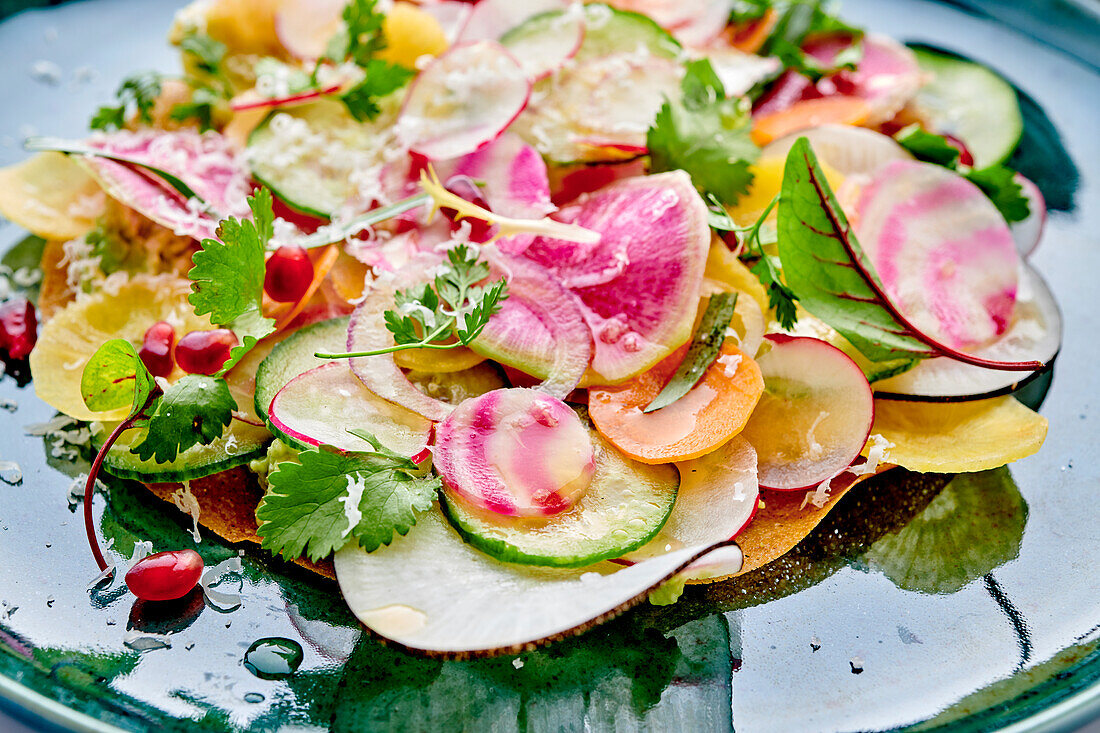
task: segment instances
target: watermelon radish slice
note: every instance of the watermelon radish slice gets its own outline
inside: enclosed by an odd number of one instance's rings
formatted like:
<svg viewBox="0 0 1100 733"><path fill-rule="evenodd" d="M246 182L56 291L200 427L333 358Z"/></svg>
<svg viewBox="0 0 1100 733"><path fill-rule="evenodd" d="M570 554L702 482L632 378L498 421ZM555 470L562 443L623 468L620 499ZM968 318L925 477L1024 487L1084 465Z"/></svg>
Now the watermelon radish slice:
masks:
<svg viewBox="0 0 1100 733"><path fill-rule="evenodd" d="M420 74L410 87L397 122L398 136L413 152L431 160L448 160L473 152L498 137L523 110L527 104L531 88L522 66L503 46L490 40L456 45L430 63Z"/></svg>
<svg viewBox="0 0 1100 733"><path fill-rule="evenodd" d="M608 383L621 382L648 369L690 338L699 296L701 280L710 241L706 208L685 172L678 171L620 181L580 200L561 211L558 218L601 233L601 242L592 246L539 237L526 251L525 256L545 267L581 299L585 318L596 340L592 368Z"/></svg>
<svg viewBox="0 0 1100 733"><path fill-rule="evenodd" d="M506 276L509 284L509 297L503 302L501 310L491 318L481 335L469 345L477 353L545 380L539 387L542 391L559 398L565 398L579 383L591 361L593 353L593 341L581 304L575 296L562 286L543 268L524 258L500 258L494 264L494 277Z"/></svg>
<svg viewBox="0 0 1100 733"><path fill-rule="evenodd" d="M872 113L865 124L876 125L893 119L919 91L925 76L911 50L891 38L875 34L867 34L862 37L863 54L854 71L841 71L818 84L818 91L824 93L831 91L824 86L830 83L835 87L835 93L860 97L868 103ZM830 66L838 54L852 44L852 38L847 35L835 34L816 37L804 44L805 53Z"/></svg>
<svg viewBox="0 0 1100 733"><path fill-rule="evenodd" d="M845 177L853 176L870 177L886 164L896 160L912 160L912 155L891 137L866 128L843 125L828 124L800 131L773 141L761 150L761 159L778 158L785 159L794 143L801 137L807 137L818 158Z"/></svg>
<svg viewBox="0 0 1100 733"><path fill-rule="evenodd" d="M433 425L428 419L385 400L368 390L351 372L346 363L334 362L310 370L292 379L275 396L268 411L270 423L280 437L293 446L304 449L312 446L329 445L343 451L368 450L363 441L347 432L348 427L364 430L375 435L383 445L400 455L412 457L413 462L420 462L429 456L427 447Z"/></svg>
<svg viewBox="0 0 1100 733"><path fill-rule="evenodd" d="M353 372L370 391L387 400L434 421L444 420L454 407L420 391L409 381L394 360L391 353L377 356L350 358L349 362ZM347 348L349 352L369 351L393 346L393 334L386 329L383 312L394 307L394 292L397 284L377 282L352 314L348 329Z"/></svg>
<svg viewBox="0 0 1100 733"><path fill-rule="evenodd" d="M552 202L559 206L572 202L583 194L594 192L618 180L646 175L647 169L646 161L640 158L622 162L599 164L578 164L567 166L556 166L549 170Z"/></svg>
<svg viewBox="0 0 1100 733"><path fill-rule="evenodd" d="M855 231L892 302L917 329L953 349L962 350L985 344L1004 332L1012 316L1016 295L1019 259L1010 231L1002 216L980 189L954 172L937 165L901 160L887 164L862 191L856 209Z"/></svg>
<svg viewBox="0 0 1100 733"><path fill-rule="evenodd" d="M535 16L561 10L568 4L563 0L526 0L519 2L512 0L482 0L475 4L466 23L458 35L457 43L486 40L498 40L510 30L517 27L526 20Z"/></svg>
<svg viewBox="0 0 1100 733"><path fill-rule="evenodd" d="M512 388L496 390L461 403L437 428L434 451L434 466L442 478L445 490L469 507L512 517L545 517L568 511L587 490L595 470L592 444L587 430L574 411L563 402L537 390Z"/></svg>
<svg viewBox="0 0 1100 733"><path fill-rule="evenodd" d="M1010 230L1018 252L1021 257L1029 257L1039 245L1046 222L1047 214L1045 200L1040 190L1032 181L1017 173L1016 181L1021 184L1023 195L1027 198L1029 207L1029 216L1024 220L1010 224Z"/></svg>
<svg viewBox="0 0 1100 733"><path fill-rule="evenodd" d="M874 383L875 397L890 399L932 401L958 401L984 399L1012 392L1043 372L1020 373L983 368L943 357L925 359L905 373ZM1014 311L1005 331L995 341L967 353L981 358L999 361L1036 361L1049 365L1059 351L1063 328L1061 315L1052 292L1036 271L1025 264L1021 269Z"/></svg>
<svg viewBox="0 0 1100 733"><path fill-rule="evenodd" d="M874 411L871 389L862 371L846 354L824 341L813 338L771 334L767 338L772 348L756 358L765 382L765 391L741 435L756 449L758 457L758 479L761 486L769 489L790 490L812 487L839 474L858 457L866 442L872 426Z"/></svg>
<svg viewBox="0 0 1100 733"><path fill-rule="evenodd" d="M500 37L500 41L520 63L532 83L548 76L560 68L577 53L584 39L586 28L585 17L579 5L566 11L543 13Z"/></svg>
<svg viewBox="0 0 1100 733"><path fill-rule="evenodd" d="M335 570L344 598L352 612L373 632L408 649L428 655L457 658L513 653L579 633L645 600L649 591L723 545L690 547L624 568L608 563L577 569L534 567L499 562L465 543L437 509L423 513L405 539L369 553L351 545L335 555Z"/></svg>
<svg viewBox="0 0 1100 733"><path fill-rule="evenodd" d="M624 557L633 562L687 547L732 539L750 522L758 506L757 459L755 450L743 437L737 436L705 456L676 464L680 477L680 486L673 510L661 531L646 545Z"/></svg>
<svg viewBox="0 0 1100 733"><path fill-rule="evenodd" d="M311 60L319 58L324 54L328 41L343 28L341 13L346 4L345 0L281 0L274 17L275 32L278 39L291 55L298 59Z"/></svg>

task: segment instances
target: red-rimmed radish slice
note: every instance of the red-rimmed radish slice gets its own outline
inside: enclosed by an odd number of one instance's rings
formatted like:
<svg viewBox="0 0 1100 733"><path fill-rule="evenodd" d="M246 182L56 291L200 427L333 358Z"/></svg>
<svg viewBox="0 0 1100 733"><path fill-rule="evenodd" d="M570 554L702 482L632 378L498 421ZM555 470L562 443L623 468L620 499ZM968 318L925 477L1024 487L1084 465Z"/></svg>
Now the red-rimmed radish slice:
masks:
<svg viewBox="0 0 1100 733"><path fill-rule="evenodd" d="M539 237L524 254L547 268L582 300L585 317L596 341L592 367L608 384L621 382L648 369L690 338L699 296L700 284L711 239L705 206L685 172L677 171L620 181L580 200L560 212L559 218L602 234L600 242L592 246Z"/></svg>
<svg viewBox="0 0 1100 733"><path fill-rule="evenodd" d="M494 265L495 273L505 275L509 284L509 294L500 311L491 318L483 332L470 346L477 353L545 380L538 388L556 397L564 398L578 385L589 365L593 354L593 340L577 297L561 286L544 268L522 258L500 258Z"/></svg>
<svg viewBox="0 0 1100 733"><path fill-rule="evenodd" d="M475 4L464 27L460 31L457 42L465 42L485 40L498 40L508 31L516 27L532 16L564 9L568 3L564 0L526 0L519 2L512 0L482 0Z"/></svg>
<svg viewBox="0 0 1100 733"><path fill-rule="evenodd" d="M431 420L383 399L366 388L344 362L332 362L310 370L291 380L273 398L268 413L272 428L292 444L301 447L329 445L344 451L370 450L368 443L347 432L348 427L373 433L384 446L401 455L411 457L417 462L428 457L427 447L432 427Z"/></svg>
<svg viewBox="0 0 1100 733"><path fill-rule="evenodd" d="M343 27L341 13L347 3L343 0L282 0L275 14L275 32L281 44L296 58L310 60L320 58L324 53L329 40Z"/></svg>
<svg viewBox="0 0 1100 733"><path fill-rule="evenodd" d="M912 51L891 38L875 34L865 34L862 39L862 55L854 71L842 71L818 84L818 91L829 96L826 83L835 86L835 93L859 97L868 103L871 113L866 124L872 125L891 120L917 94L925 78ZM804 45L804 51L824 64L830 65L838 54L852 45L854 39L844 33L815 37Z"/></svg>
<svg viewBox="0 0 1100 733"><path fill-rule="evenodd" d="M757 459L755 450L743 437L737 436L710 453L695 459L675 463L680 474L680 485L672 512L659 533L646 545L623 558L633 562L695 545L712 543L734 538L751 520L758 506Z"/></svg>
<svg viewBox="0 0 1100 733"><path fill-rule="evenodd" d="M496 390L463 402L437 427L434 451L434 466L442 478L445 489L468 507L513 517L540 517L556 515L569 510L588 488L595 470L593 447L588 432L575 412L563 402L537 390L512 388Z"/></svg>
<svg viewBox="0 0 1100 733"><path fill-rule="evenodd" d="M342 84L332 84L322 89L315 89L280 97L265 97L254 89L243 92L232 99L230 103L231 108L236 112L258 109L270 109L291 106L308 102L324 96L335 94L342 88Z"/></svg>
<svg viewBox="0 0 1100 733"><path fill-rule="evenodd" d="M137 132L124 131L90 137L86 145L170 174L186 184L205 204L185 198L147 170L99 157L83 156L79 160L100 181L108 195L178 234L196 238L213 237L219 218L228 215L243 217L251 216L245 199L251 191L251 176L247 166L226 138L215 132L199 134L193 131L160 131L145 130Z"/></svg>
<svg viewBox="0 0 1100 733"><path fill-rule="evenodd" d="M978 187L950 170L932 164L900 160L887 164L862 191L856 208L855 231L893 303L915 327L953 349L969 349L986 343L1005 331L1012 316L1016 296L1019 259L1010 231L1001 214Z"/></svg>
<svg viewBox="0 0 1100 733"><path fill-rule="evenodd" d="M501 36L500 41L517 59L532 82L545 78L560 68L570 59L576 55L584 39L586 27L585 15L578 5L565 11L544 13Z"/></svg>
<svg viewBox="0 0 1100 733"><path fill-rule="evenodd" d="M525 108L532 88L519 62L497 42L479 41L454 46L427 66L410 87L397 123L398 135L413 152L432 160L448 160L473 152L498 137Z"/></svg>
<svg viewBox="0 0 1100 733"><path fill-rule="evenodd" d="M384 399L397 404L434 421L444 420L454 407L420 391L409 381L394 360L391 353L375 356L353 358L349 360L352 371L368 389ZM347 349L351 352L371 351L392 346L394 342L392 333L386 329L383 312L394 307L394 285L376 283L369 294L356 308L351 317L348 330Z"/></svg>
<svg viewBox="0 0 1100 733"><path fill-rule="evenodd" d="M741 435L756 448L758 459L758 481L763 488L786 490L813 487L841 472L858 457L868 438L874 415L872 392L863 372L847 355L824 341L812 338L771 334L766 337L772 347L756 359L764 378L765 391Z"/></svg>
<svg viewBox="0 0 1100 733"><path fill-rule="evenodd" d="M1021 257L1029 257L1038 246L1045 227L1047 216L1045 199L1037 186L1024 176L1017 174L1014 179L1021 185L1023 194L1027 199L1030 213L1028 217L1022 221L1011 224L1010 229L1018 251Z"/></svg>
<svg viewBox="0 0 1100 733"><path fill-rule="evenodd" d="M774 141L762 149L761 158L785 158L795 142L802 137L808 138L818 159L845 177L854 175L863 176L872 176L885 165L896 160L912 160L912 156L891 137L866 128L843 125L827 124L797 132Z"/></svg>
<svg viewBox="0 0 1100 733"><path fill-rule="evenodd" d="M1042 372L1023 372L992 370L941 357L922 360L908 372L873 383L876 397L890 399L936 401L958 401L982 399L1012 392ZM1025 264L1021 269L1014 312L1004 333L990 343L967 352L977 357L998 361L1035 361L1049 365L1059 351L1063 328L1061 315L1052 292L1036 271Z"/></svg>
<svg viewBox="0 0 1100 733"><path fill-rule="evenodd" d="M476 6L470 3L459 0L436 0L421 4L419 8L433 17L439 24L448 42L452 44L457 40L459 34L468 22L473 10Z"/></svg>
<svg viewBox="0 0 1100 733"><path fill-rule="evenodd" d="M466 544L436 508L422 515L405 539L369 553L352 546L335 554L335 569L342 593L352 612L373 632L409 649L433 656L464 657L512 653L578 633L645 600L649 591L723 545L686 548L624 568L608 562L576 569L527 566L497 561Z"/></svg>

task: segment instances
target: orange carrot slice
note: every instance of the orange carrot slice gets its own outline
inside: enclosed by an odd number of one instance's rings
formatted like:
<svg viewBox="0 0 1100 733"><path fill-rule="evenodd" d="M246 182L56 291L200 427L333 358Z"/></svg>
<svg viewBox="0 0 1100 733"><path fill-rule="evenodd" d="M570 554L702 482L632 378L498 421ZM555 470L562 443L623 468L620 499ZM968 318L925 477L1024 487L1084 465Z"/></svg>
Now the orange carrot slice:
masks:
<svg viewBox="0 0 1100 733"><path fill-rule="evenodd" d="M833 96L799 101L790 107L783 110L755 118L751 135L753 142L761 146L779 138L797 131L826 124L859 125L866 121L870 112L869 106L863 99L849 96Z"/></svg>
<svg viewBox="0 0 1100 733"><path fill-rule="evenodd" d="M760 18L741 25L733 26L729 41L731 46L745 53L754 54L758 52L765 42L777 23L779 16L778 11L770 7Z"/></svg>
<svg viewBox="0 0 1100 733"><path fill-rule="evenodd" d="M706 371L701 380L689 393L672 404L648 414L642 411L658 394L674 373L687 352L687 347L682 347L648 371L623 384L606 387L592 387L589 391L589 414L598 431L628 456L645 463L652 464L686 460L704 455L719 447L742 430L763 392L764 384L759 368L754 360L731 344L723 345L719 359Z"/></svg>

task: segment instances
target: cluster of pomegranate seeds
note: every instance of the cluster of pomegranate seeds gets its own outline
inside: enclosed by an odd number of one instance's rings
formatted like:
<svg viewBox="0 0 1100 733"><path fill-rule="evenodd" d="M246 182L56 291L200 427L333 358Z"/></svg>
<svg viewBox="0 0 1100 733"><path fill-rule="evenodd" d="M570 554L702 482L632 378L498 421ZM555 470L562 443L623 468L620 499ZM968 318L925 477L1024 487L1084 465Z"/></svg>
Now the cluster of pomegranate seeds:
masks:
<svg viewBox="0 0 1100 733"><path fill-rule="evenodd" d="M230 350L239 343L236 335L229 329L220 328L210 330L189 332L179 339L175 347L175 359L181 369L190 374L212 375L218 372L230 356Z"/></svg>
<svg viewBox="0 0 1100 733"><path fill-rule="evenodd" d="M161 321L156 323L145 332L142 345L138 353L141 360L150 373L156 377L168 377L173 370L174 362L172 351L175 344L175 332L171 324Z"/></svg>
<svg viewBox="0 0 1100 733"><path fill-rule="evenodd" d="M314 277L314 266L305 249L299 246L285 245L275 251L266 263L264 290L271 299L277 302L297 302L305 295Z"/></svg>
<svg viewBox="0 0 1100 733"><path fill-rule="evenodd" d="M21 297L17 297L0 304L0 350L5 350L12 359L19 360L26 358L32 350L36 342L37 336L37 320L34 306L27 300Z"/></svg>
<svg viewBox="0 0 1100 733"><path fill-rule="evenodd" d="M443 184L446 190L486 210L491 210L487 201L482 194L479 188L469 176L463 175L454 175ZM467 221L471 228L469 238L471 242L482 243L491 239L493 225L479 219L470 218L463 220L457 220L457 212L453 209L444 207L440 209L441 213L450 220L450 227L452 232L457 231L461 225L461 221Z"/></svg>
<svg viewBox="0 0 1100 733"><path fill-rule="evenodd" d="M201 556L192 549L156 553L136 562L125 575L125 583L132 593L140 599L148 601L162 601L179 599L191 591L199 582L204 566Z"/></svg>

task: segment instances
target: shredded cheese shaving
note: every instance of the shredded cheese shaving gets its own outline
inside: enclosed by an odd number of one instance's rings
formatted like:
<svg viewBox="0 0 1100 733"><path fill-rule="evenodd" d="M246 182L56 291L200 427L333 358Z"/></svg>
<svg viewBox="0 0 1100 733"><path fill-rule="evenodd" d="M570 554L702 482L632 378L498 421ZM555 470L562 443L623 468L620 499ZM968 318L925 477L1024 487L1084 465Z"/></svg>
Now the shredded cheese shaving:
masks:
<svg viewBox="0 0 1100 733"><path fill-rule="evenodd" d="M201 536L199 530L199 520L201 508L196 498L191 491L189 481L184 481L182 487L173 492L171 499L173 503L178 509L191 517L192 521L192 527L191 532L194 542L197 544L201 542Z"/></svg>

